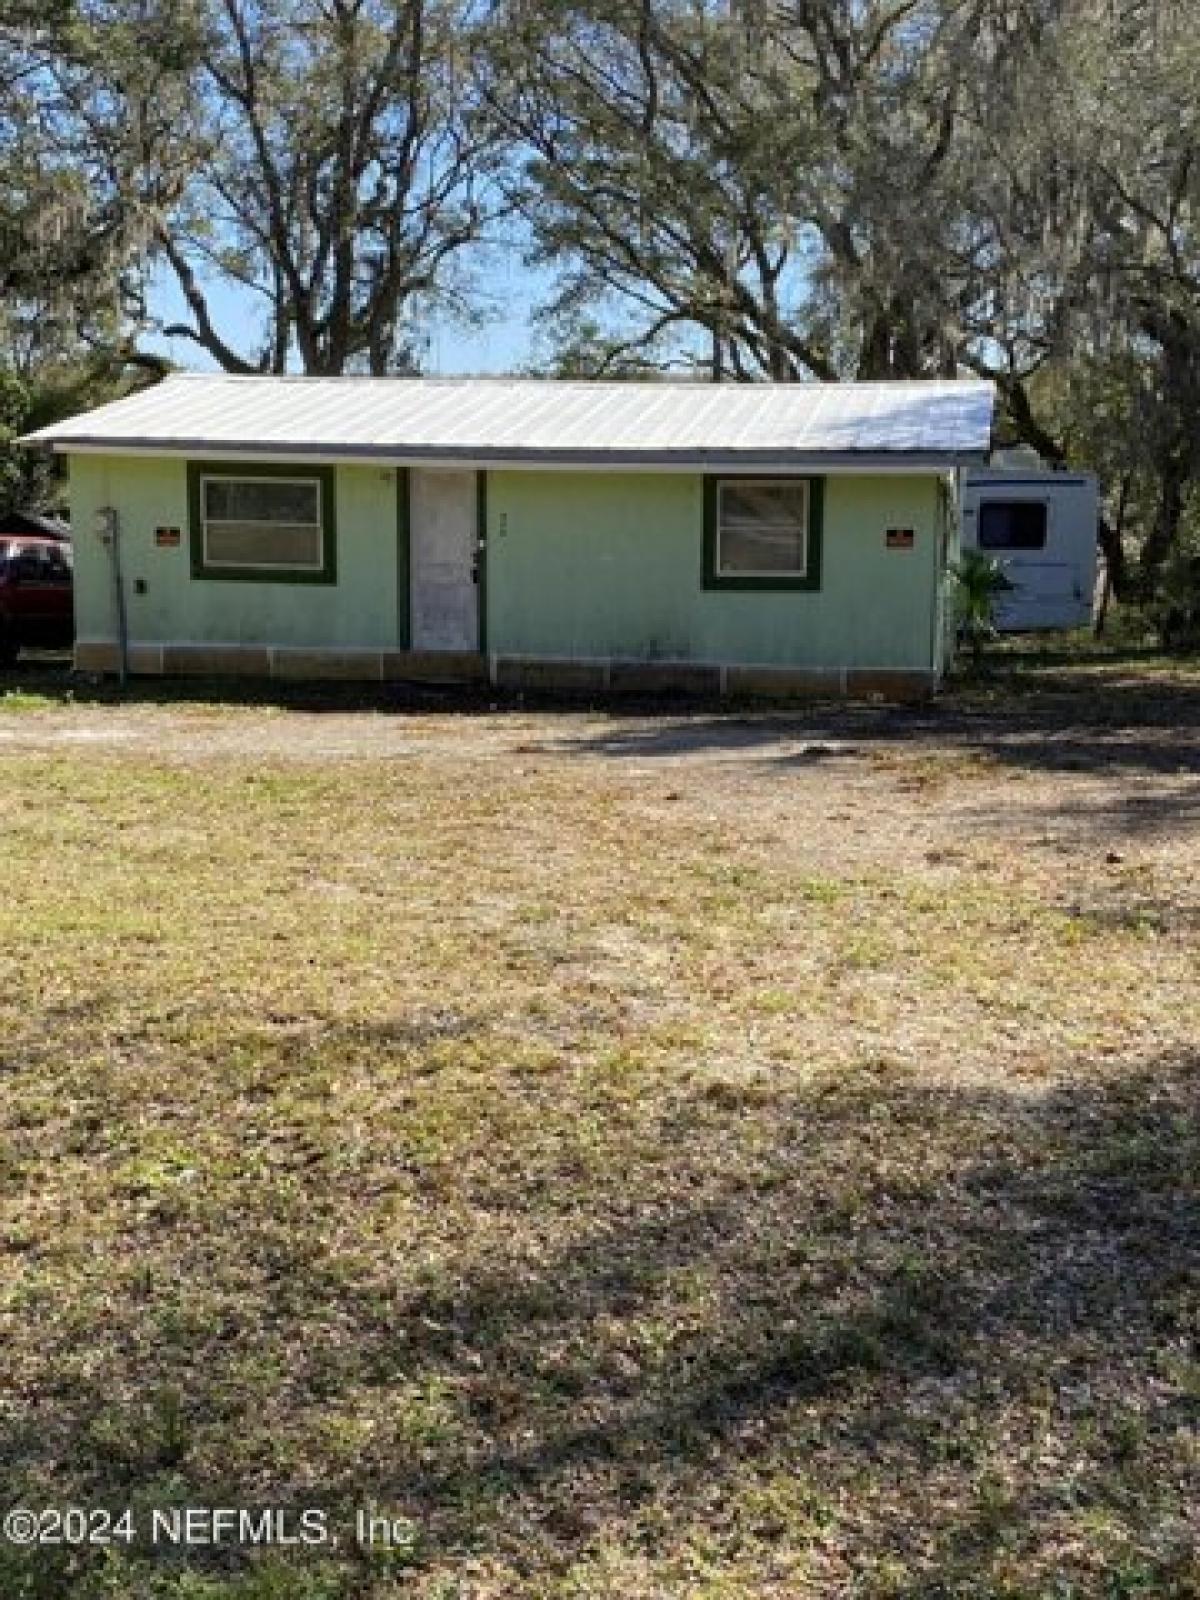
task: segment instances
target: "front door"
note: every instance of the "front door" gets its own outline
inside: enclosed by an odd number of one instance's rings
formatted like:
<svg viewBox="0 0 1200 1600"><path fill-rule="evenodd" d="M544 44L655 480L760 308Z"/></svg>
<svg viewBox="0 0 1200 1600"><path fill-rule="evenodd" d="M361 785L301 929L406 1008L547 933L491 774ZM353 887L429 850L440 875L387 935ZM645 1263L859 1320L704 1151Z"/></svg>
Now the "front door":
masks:
<svg viewBox="0 0 1200 1600"><path fill-rule="evenodd" d="M412 649L420 651L476 652L479 647L478 589L477 582L477 485L474 471L412 470L410 478L410 548Z"/></svg>

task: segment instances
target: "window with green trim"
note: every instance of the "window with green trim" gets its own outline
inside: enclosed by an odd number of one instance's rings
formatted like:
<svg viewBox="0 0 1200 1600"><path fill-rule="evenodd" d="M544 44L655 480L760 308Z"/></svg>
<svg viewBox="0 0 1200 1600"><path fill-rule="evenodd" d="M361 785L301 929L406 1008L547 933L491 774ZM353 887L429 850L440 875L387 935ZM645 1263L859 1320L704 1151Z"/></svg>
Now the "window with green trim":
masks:
<svg viewBox="0 0 1200 1600"><path fill-rule="evenodd" d="M246 578L299 582L335 582L332 469L193 463L190 468L192 564L194 576L209 578Z"/></svg>
<svg viewBox="0 0 1200 1600"><path fill-rule="evenodd" d="M819 588L822 491L821 479L744 476L705 480L705 586L710 588L811 589Z"/></svg>

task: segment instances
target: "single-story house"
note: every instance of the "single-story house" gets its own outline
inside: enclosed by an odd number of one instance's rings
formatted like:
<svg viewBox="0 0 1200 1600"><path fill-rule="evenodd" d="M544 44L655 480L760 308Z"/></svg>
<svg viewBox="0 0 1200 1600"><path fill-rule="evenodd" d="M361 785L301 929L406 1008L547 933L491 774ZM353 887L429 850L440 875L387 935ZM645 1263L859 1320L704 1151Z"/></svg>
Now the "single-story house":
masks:
<svg viewBox="0 0 1200 1600"><path fill-rule="evenodd" d="M725 385L501 379L294 378L187 374L28 436L68 456L76 580L77 666L144 673L229 673L291 677L485 679L504 686L920 695L937 687L950 647L947 565L953 555L959 478L989 450L994 391L986 382Z"/></svg>

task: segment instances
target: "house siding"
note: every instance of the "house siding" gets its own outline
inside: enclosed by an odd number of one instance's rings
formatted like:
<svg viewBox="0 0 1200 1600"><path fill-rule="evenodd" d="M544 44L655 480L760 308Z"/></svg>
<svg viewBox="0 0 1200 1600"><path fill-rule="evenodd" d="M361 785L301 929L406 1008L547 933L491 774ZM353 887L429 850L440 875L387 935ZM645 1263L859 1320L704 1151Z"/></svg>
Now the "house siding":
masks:
<svg viewBox="0 0 1200 1600"><path fill-rule="evenodd" d="M704 477L695 474L489 471L480 503L486 521L486 651L498 682L593 683L601 687L706 684L728 688L831 689L872 691L871 673L893 674L896 686L930 684L941 635L938 479L934 474L827 477L820 590L741 591L703 588ZM95 511L109 504L119 511L133 671L268 671L276 675L384 678L438 673L440 663L408 654L405 532L396 470L372 465L336 467L337 581L329 586L192 578L188 534L188 468L185 459L76 454L70 466L76 566L77 658L81 666L109 671L115 662L112 587L108 553L92 532ZM888 549L885 535L892 526L914 530L911 549ZM154 531L163 525L181 530L178 546L158 547ZM713 667L755 669L738 678Z"/></svg>
<svg viewBox="0 0 1200 1600"><path fill-rule="evenodd" d="M182 459L76 455L70 459L70 483L76 571L76 626L80 641L113 640L115 633L109 553L92 532L94 512L105 505L118 508L130 639L140 643L238 644L340 649L394 649L400 637L396 472L390 468L347 466L336 468L337 582L324 587L285 582L243 582L191 577L187 465ZM159 526L179 528L179 545L160 549L154 539Z"/></svg>
<svg viewBox="0 0 1200 1600"><path fill-rule="evenodd" d="M746 592L703 589L703 478L699 475L497 472L488 475L488 614L490 649L501 656L662 662L701 662L828 669L875 668L929 672L936 629L938 534L938 479L930 476L828 477L825 487L822 581L819 591ZM898 526L914 529L914 546L904 551L886 548L886 530Z"/></svg>

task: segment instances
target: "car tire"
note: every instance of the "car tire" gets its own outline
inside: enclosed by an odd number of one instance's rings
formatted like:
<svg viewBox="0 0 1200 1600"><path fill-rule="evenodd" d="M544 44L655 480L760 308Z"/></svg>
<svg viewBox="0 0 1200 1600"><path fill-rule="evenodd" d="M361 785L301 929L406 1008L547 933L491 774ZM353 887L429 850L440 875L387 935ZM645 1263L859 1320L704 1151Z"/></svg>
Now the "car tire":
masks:
<svg viewBox="0 0 1200 1600"><path fill-rule="evenodd" d="M7 668L15 665L19 652L19 643L0 632L0 667Z"/></svg>

